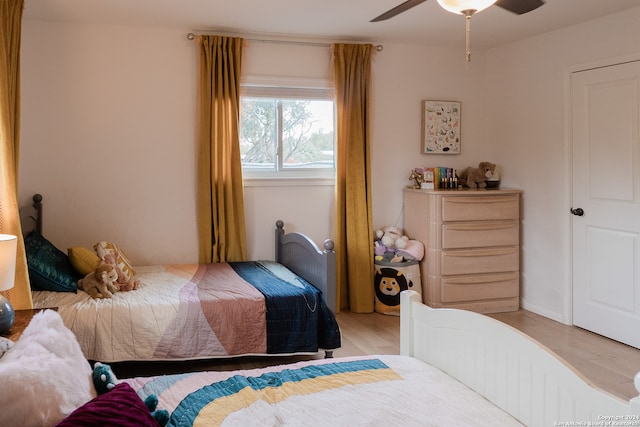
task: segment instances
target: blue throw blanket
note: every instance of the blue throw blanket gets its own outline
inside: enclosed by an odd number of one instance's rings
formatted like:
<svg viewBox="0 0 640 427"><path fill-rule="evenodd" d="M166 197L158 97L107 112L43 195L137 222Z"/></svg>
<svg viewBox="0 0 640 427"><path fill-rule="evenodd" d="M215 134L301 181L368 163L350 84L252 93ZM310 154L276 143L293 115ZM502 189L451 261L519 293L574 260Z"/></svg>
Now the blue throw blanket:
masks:
<svg viewBox="0 0 640 427"><path fill-rule="evenodd" d="M315 352L321 349L329 350L339 348L341 344L340 331L334 316L329 310L319 290L299 277L299 284L292 284L278 277L262 265L256 262L231 262L229 264L239 276L259 290L265 297L267 329L267 353L272 354L302 352Z"/></svg>

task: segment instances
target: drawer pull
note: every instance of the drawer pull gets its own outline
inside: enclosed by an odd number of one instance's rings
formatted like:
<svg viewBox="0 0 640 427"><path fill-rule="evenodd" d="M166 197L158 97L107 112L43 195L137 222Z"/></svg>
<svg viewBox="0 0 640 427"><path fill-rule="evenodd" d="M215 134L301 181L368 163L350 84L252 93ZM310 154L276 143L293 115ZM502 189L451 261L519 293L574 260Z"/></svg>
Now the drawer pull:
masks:
<svg viewBox="0 0 640 427"><path fill-rule="evenodd" d="M515 249L513 248L497 249L493 248L485 250L461 251L449 251L444 254L447 257L482 257L491 256L510 255L515 253Z"/></svg>
<svg viewBox="0 0 640 427"><path fill-rule="evenodd" d="M518 273L509 272L511 273L499 273L487 275L459 276L450 276L446 277L446 284L461 285L468 285L490 283L503 282L507 282L517 280L518 276Z"/></svg>
<svg viewBox="0 0 640 427"><path fill-rule="evenodd" d="M445 229L453 231L474 231L497 230L501 230L505 229L516 228L518 224L514 223L501 224L489 223L484 224L480 223L470 224L448 224L444 225Z"/></svg>
<svg viewBox="0 0 640 427"><path fill-rule="evenodd" d="M467 204L465 205L474 204L481 204L485 205L489 203L496 204L508 204L517 203L517 198L493 197L475 197L471 198L446 198L442 200L447 203L458 204Z"/></svg>

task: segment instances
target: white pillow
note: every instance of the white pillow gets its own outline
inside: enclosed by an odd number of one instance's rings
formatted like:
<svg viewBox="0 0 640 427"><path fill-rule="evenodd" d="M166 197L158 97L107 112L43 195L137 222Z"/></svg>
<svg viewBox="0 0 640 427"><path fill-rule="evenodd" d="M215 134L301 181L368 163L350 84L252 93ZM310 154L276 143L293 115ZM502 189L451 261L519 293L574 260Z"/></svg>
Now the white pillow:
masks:
<svg viewBox="0 0 640 427"><path fill-rule="evenodd" d="M65 327L59 314L51 309L36 314L19 339L0 359L0 422L0 426L51 426L60 421L74 410L90 400L96 395L92 380L92 368L84 356L73 333Z"/></svg>

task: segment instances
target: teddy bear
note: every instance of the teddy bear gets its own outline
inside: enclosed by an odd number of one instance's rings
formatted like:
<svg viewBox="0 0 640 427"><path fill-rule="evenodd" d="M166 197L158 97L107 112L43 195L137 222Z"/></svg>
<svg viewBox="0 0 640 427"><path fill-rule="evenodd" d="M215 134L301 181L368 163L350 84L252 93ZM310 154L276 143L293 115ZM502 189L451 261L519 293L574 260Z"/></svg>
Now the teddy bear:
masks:
<svg viewBox="0 0 640 427"><path fill-rule="evenodd" d="M117 284L120 291L129 291L137 289L139 285L139 280L134 277L129 279L122 269L118 263L118 252L108 252L103 255L103 261L107 264L112 265L116 269L117 275Z"/></svg>
<svg viewBox="0 0 640 427"><path fill-rule="evenodd" d="M484 161L479 163L478 168L470 167L466 168L459 174L458 181L459 184L470 188L485 188L487 185L485 181L492 176L495 172L496 165L493 163Z"/></svg>
<svg viewBox="0 0 640 427"><path fill-rule="evenodd" d="M98 395L101 395L113 389L119 382L110 365L99 362L95 362L92 374L92 378L94 386ZM145 406L147 407L160 426L167 426L169 419L169 414L167 410L157 409L158 399L155 394L150 394L144 401Z"/></svg>
<svg viewBox="0 0 640 427"><path fill-rule="evenodd" d="M93 298L111 298L114 292L118 292L119 288L116 282L117 280L117 272L114 266L104 263L100 263L95 271L89 273L83 278L78 281L78 288L85 291Z"/></svg>

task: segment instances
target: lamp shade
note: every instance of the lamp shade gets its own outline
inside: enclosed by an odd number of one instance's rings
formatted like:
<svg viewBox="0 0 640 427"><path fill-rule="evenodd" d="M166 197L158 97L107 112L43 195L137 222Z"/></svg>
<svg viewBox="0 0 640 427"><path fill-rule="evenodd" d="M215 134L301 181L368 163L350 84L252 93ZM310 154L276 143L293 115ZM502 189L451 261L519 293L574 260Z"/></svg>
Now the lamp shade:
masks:
<svg viewBox="0 0 640 427"><path fill-rule="evenodd" d="M498 0L437 0L441 7L450 12L458 14L463 14L463 11L473 11L473 13L480 12L493 4Z"/></svg>
<svg viewBox="0 0 640 427"><path fill-rule="evenodd" d="M12 288L14 284L15 276L17 241L17 237L14 235L4 234L0 234L0 291L5 291Z"/></svg>

